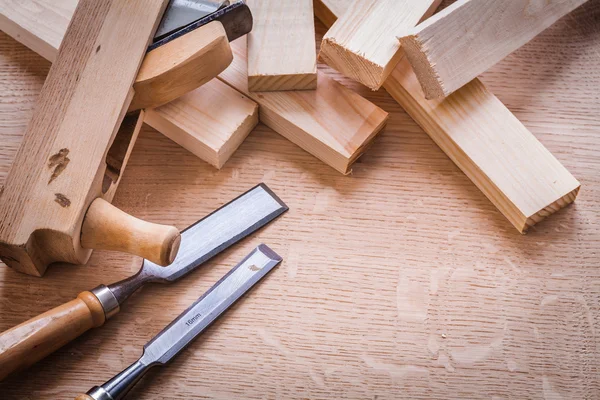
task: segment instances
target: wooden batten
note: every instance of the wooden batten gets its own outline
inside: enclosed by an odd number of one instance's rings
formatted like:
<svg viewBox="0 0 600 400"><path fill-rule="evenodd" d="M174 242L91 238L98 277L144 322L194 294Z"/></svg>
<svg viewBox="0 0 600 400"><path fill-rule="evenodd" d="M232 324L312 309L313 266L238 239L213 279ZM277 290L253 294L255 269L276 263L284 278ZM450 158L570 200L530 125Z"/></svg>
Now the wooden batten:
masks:
<svg viewBox="0 0 600 400"><path fill-rule="evenodd" d="M347 9L333 25L323 38L319 58L340 72L374 90L379 89L382 85L402 56L399 44L395 36L400 35L416 25L424 16L432 13L442 0L424 0L420 1L402 0L359 0L352 3L348 2ZM331 22L332 8L341 9L340 4L333 2L317 6L318 12Z"/></svg>
<svg viewBox="0 0 600 400"><path fill-rule="evenodd" d="M317 82L316 50L314 20L312 0L249 0L248 4L253 14L254 24L252 31L247 35L248 61L248 87L250 91L306 90L316 88Z"/></svg>
<svg viewBox="0 0 600 400"><path fill-rule="evenodd" d="M220 169L258 123L258 104L219 80L214 79L203 86L159 108L147 110L145 122L201 159Z"/></svg>
<svg viewBox="0 0 600 400"><path fill-rule="evenodd" d="M323 74L319 74L319 87L313 91L266 92L249 92L248 87L245 43L238 41L231 44L234 54L234 60L228 69L219 75L219 79L248 96L259 104L260 121L340 172L346 174L350 172L352 164L367 148L377 133L381 131L387 121L388 114L378 107L356 93Z"/></svg>
<svg viewBox="0 0 600 400"><path fill-rule="evenodd" d="M495 0L459 0L436 15L420 24L406 35L400 35L399 39L428 99L446 97L471 81L532 39L559 19L587 1L579 0L536 2L524 0L499 1Z"/></svg>
<svg viewBox="0 0 600 400"><path fill-rule="evenodd" d="M477 78L445 100L431 101L427 100L408 61L403 58L385 82L384 88L411 116L438 145L475 184L520 232L524 232L538 222L574 201L581 185L566 169L500 101ZM345 7L349 7L352 0L316 0L325 6L314 9L342 13Z"/></svg>

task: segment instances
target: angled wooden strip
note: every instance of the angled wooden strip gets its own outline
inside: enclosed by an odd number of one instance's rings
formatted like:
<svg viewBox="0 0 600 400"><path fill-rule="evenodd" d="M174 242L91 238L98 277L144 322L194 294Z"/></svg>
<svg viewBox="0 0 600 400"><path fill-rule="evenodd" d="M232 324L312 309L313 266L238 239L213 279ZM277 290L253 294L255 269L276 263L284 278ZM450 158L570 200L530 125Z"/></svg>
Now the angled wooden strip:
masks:
<svg viewBox="0 0 600 400"><path fill-rule="evenodd" d="M375 90L381 87L401 57L400 46L395 36L401 35L409 29L415 26L423 17L437 8L441 0L358 0L352 3L348 2L347 9L331 27L323 39L319 56L323 61L345 75ZM325 4L319 8L330 22L332 10Z"/></svg>
<svg viewBox="0 0 600 400"><path fill-rule="evenodd" d="M384 88L393 97L456 164L482 191L520 232L524 232L531 226L575 200L580 184L507 108L477 79L445 100L427 101L407 60L403 59L384 83ZM328 5L329 10L341 12L340 0L331 5L331 0L317 0Z"/></svg>
<svg viewBox="0 0 600 400"><path fill-rule="evenodd" d="M219 75L220 79L251 98L259 104L260 120L269 127L345 175L350 172L352 163L364 152L374 137L384 126L388 117L387 113L364 98L323 74L319 74L319 87L314 91L262 92L249 92L248 87L245 43L239 41L232 43L234 60L228 69Z"/></svg>
<svg viewBox="0 0 600 400"><path fill-rule="evenodd" d="M399 38L428 99L438 98L447 96L474 79L511 53L528 42L559 19L588 0L546 0L542 1L520 0L503 1L491 0L459 0L433 17L425 21L415 28L407 35Z"/></svg>
<svg viewBox="0 0 600 400"><path fill-rule="evenodd" d="M80 0L54 63L51 68L8 176L0 200L0 256L11 267L30 274L41 275L49 263L56 261L76 263L86 262L89 253L80 245L80 230L84 215L92 201L104 194L102 185L107 169L107 153L117 134L133 96L133 84L150 39L166 5L168 0L132 0L124 3L119 0Z"/></svg>
<svg viewBox="0 0 600 400"><path fill-rule="evenodd" d="M203 160L220 169L258 123L258 105L253 101L217 79L213 79L202 87L156 109L147 110L145 122Z"/></svg>
<svg viewBox="0 0 600 400"><path fill-rule="evenodd" d="M249 0L248 4L252 11L254 22L253 30L247 35L248 55L248 85L250 91L267 91L315 89L317 84L316 50L314 22L312 0Z"/></svg>
<svg viewBox="0 0 600 400"><path fill-rule="evenodd" d="M247 119L250 106L245 102L237 101L240 95L234 93L225 85L214 84L209 90L201 87L193 91L193 95L177 99L174 107L161 107L146 114L147 122L155 127L160 126L167 130L166 135L208 163L222 166L235 149L252 128L252 118ZM0 29L50 61L54 60L63 37L79 0L22 0L18 2L10 0L0 0ZM230 99L226 114L215 113L208 98L213 95L220 99ZM202 126L207 126L214 135L211 139L198 133ZM186 110L181 112L182 121L173 120L175 109ZM246 120L246 124L236 125L230 121ZM227 120L218 120L220 114ZM203 110L208 107L208 112ZM193 121L194 125L189 124Z"/></svg>

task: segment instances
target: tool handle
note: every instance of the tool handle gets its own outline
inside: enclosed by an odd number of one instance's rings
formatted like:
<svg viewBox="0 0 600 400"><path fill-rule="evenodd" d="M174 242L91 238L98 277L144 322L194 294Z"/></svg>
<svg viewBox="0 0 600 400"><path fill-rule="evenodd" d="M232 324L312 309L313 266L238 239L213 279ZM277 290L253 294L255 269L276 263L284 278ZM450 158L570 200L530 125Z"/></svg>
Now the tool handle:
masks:
<svg viewBox="0 0 600 400"><path fill-rule="evenodd" d="M77 397L75 400L94 400L93 398L85 394L82 394L78 396Z"/></svg>
<svg viewBox="0 0 600 400"><path fill-rule="evenodd" d="M26 368L45 357L93 327L103 326L106 318L100 301L89 290L79 294L77 298L71 301L46 312L0 334L0 381L13 372Z"/></svg>
<svg viewBox="0 0 600 400"><path fill-rule="evenodd" d="M103 199L99 198L92 202L85 216L81 233L81 247L92 249L114 250L137 255L162 266L166 266L172 263L177 254L181 239L179 232L176 227L151 223L134 217L124 212Z"/></svg>
<svg viewBox="0 0 600 400"><path fill-rule="evenodd" d="M154 108L167 103L201 86L225 70L233 60L233 55L225 29L220 21L213 21L157 48L152 50L146 54L133 87L135 94L128 111L146 108Z"/></svg>

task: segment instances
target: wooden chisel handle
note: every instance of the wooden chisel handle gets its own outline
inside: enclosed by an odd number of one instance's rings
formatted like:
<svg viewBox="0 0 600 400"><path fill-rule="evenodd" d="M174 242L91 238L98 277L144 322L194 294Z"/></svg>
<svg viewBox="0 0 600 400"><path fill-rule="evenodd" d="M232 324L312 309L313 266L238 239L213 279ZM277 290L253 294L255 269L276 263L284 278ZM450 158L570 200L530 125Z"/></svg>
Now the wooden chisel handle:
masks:
<svg viewBox="0 0 600 400"><path fill-rule="evenodd" d="M93 398L85 394L82 394L78 396L77 397L75 400L94 400Z"/></svg>
<svg viewBox="0 0 600 400"><path fill-rule="evenodd" d="M134 217L124 212L103 199L99 198L94 200L87 211L82 225L81 236L81 244L83 248L103 250L111 250L124 252L140 256L161 266L166 266L172 263L176 256L181 242L181 237L178 229L172 226L151 223Z"/></svg>
<svg viewBox="0 0 600 400"><path fill-rule="evenodd" d="M25 368L35 363L79 336L91 328L102 326L106 319L104 310L98 298L88 290L79 294L76 299L55 308L27 321L0 334L0 381L11 373Z"/></svg>

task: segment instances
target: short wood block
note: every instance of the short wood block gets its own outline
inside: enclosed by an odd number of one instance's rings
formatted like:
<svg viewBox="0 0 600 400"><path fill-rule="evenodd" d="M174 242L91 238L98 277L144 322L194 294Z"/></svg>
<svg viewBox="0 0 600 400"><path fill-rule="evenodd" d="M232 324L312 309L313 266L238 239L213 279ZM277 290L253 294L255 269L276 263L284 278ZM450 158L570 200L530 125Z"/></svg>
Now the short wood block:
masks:
<svg viewBox="0 0 600 400"><path fill-rule="evenodd" d="M254 24L252 31L247 35L248 57L248 87L250 91L270 91L315 89L317 85L316 48L313 8L312 0L249 0L248 4L253 14Z"/></svg>

